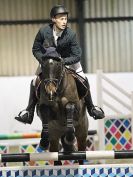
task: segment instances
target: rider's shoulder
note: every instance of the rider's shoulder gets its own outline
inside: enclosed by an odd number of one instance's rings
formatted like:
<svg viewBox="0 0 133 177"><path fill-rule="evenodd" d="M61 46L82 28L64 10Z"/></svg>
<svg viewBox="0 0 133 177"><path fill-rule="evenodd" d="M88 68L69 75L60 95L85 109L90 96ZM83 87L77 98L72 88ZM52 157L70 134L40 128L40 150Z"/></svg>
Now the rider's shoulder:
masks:
<svg viewBox="0 0 133 177"><path fill-rule="evenodd" d="M72 36L76 34L75 31L73 31L69 26L68 28L67 26L66 31L67 34Z"/></svg>
<svg viewBox="0 0 133 177"><path fill-rule="evenodd" d="M52 28L52 26L50 25L44 25L38 30L42 33L47 32L51 30Z"/></svg>

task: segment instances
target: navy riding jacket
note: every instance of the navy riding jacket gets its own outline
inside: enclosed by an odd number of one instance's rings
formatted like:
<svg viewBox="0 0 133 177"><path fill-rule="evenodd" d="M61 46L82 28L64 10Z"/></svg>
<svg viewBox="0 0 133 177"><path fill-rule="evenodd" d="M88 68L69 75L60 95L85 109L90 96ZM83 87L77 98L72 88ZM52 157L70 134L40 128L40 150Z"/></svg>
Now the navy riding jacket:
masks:
<svg viewBox="0 0 133 177"><path fill-rule="evenodd" d="M49 24L51 25L41 27L36 36L34 42L32 49L33 54L35 57L39 62L42 61L42 60L45 55L45 51L46 53L45 47L44 49L45 43L50 43L50 46L55 47L57 51L61 56L63 58L66 65L71 65L76 63L80 61L81 57L81 49L77 41L75 32L67 26L65 30L64 30L61 36L61 37L58 38L57 43L57 47L54 42L53 29L53 24Z"/></svg>

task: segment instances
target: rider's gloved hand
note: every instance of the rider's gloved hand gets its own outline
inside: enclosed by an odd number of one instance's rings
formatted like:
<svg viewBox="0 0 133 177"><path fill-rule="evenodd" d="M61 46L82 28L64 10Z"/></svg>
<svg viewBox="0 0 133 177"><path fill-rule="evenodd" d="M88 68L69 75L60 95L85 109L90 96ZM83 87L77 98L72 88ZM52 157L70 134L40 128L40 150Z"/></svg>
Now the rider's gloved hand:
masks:
<svg viewBox="0 0 133 177"><path fill-rule="evenodd" d="M50 58L60 58L60 54L57 52L55 47L49 47L44 49L46 50L46 51L43 56L43 59Z"/></svg>

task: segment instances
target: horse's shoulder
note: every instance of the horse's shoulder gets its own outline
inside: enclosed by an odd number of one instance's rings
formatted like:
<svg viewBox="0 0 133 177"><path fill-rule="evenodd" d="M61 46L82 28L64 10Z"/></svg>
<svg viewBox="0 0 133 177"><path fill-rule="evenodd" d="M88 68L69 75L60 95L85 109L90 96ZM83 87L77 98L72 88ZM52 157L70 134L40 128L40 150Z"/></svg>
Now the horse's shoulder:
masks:
<svg viewBox="0 0 133 177"><path fill-rule="evenodd" d="M75 83L75 79L76 73L73 69L67 68L66 67L65 71L69 81L69 83L73 84L72 83L72 82Z"/></svg>

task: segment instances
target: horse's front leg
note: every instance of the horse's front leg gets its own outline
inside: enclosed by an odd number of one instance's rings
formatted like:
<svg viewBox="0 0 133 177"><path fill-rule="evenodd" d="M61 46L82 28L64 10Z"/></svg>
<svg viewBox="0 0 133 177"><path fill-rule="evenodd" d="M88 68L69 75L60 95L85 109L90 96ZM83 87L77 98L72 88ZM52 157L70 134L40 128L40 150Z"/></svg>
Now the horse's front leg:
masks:
<svg viewBox="0 0 133 177"><path fill-rule="evenodd" d="M48 106L44 105L43 104L40 108L40 118L42 122L42 130L41 134L40 147L41 148L45 150L47 150L49 147L49 140L48 125L48 120L50 116L50 110Z"/></svg>
<svg viewBox="0 0 133 177"><path fill-rule="evenodd" d="M49 147L50 152L59 152L59 144L60 146L59 141L59 137L56 137L55 135L54 139L50 139L50 149ZM57 166L58 165L62 165L62 162L60 161L54 161L54 165ZM56 132L55 131L55 133L56 133Z"/></svg>
<svg viewBox="0 0 133 177"><path fill-rule="evenodd" d="M61 139L64 150L65 151L72 151L74 150L74 146L73 145L75 141L75 129L73 124L73 120L75 108L75 105L72 103L68 103L66 106L66 119L67 125L65 135L61 138L63 139Z"/></svg>
<svg viewBox="0 0 133 177"><path fill-rule="evenodd" d="M87 115L83 116L82 115L82 120L78 126L76 127L75 134L77 139L78 151L86 151L86 141L88 134L88 118L85 116ZM84 160L78 160L80 165L83 165L84 164Z"/></svg>

